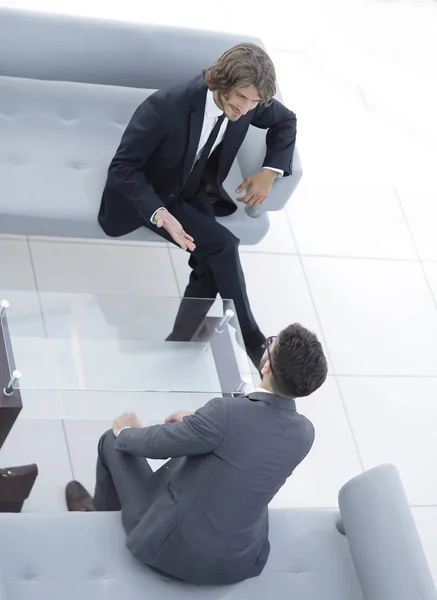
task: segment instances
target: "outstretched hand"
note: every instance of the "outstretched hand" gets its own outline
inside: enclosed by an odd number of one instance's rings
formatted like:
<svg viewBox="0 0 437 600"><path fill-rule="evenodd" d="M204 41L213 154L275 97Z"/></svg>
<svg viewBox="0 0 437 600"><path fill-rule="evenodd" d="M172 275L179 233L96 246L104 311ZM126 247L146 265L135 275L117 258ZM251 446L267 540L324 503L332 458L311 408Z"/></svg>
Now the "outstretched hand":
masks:
<svg viewBox="0 0 437 600"><path fill-rule="evenodd" d="M178 244L183 250L187 250L193 252L196 248L193 237L186 233L177 219L167 210L159 210L155 217L157 228L163 228L167 231L177 245Z"/></svg>

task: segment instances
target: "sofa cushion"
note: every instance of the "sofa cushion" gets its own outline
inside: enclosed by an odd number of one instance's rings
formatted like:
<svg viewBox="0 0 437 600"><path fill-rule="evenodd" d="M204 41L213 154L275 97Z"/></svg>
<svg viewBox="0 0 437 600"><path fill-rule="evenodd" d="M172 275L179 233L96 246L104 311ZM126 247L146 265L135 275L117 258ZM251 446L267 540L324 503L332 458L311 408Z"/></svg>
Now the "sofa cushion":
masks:
<svg viewBox="0 0 437 600"><path fill-rule="evenodd" d="M361 594L345 538L336 529L338 511L296 510L272 510L270 520L271 555L263 573L257 578L229 587L196 587L166 579L136 561L125 548L125 536L119 513L0 514L0 529L3 533L0 548L0 565L8 600L110 600L125 598L131 600L222 600L271 599L280 600L362 600Z"/></svg>
<svg viewBox="0 0 437 600"><path fill-rule="evenodd" d="M93 238L105 237L96 220L97 214L109 164L117 148L124 130L136 108L153 90L80 83L48 81L0 76L0 233ZM268 230L268 219L266 215L256 220L249 219L241 206L235 215L222 221L245 243L253 244L258 242ZM242 182L241 173L236 162L225 187L233 190ZM154 233L143 228L123 239L159 239Z"/></svg>
<svg viewBox="0 0 437 600"><path fill-rule="evenodd" d="M0 77L0 178L2 189L10 196L17 200L14 210L15 214L75 218L95 218L109 165L126 126L136 108L153 90L64 82L56 82L6 77Z"/></svg>

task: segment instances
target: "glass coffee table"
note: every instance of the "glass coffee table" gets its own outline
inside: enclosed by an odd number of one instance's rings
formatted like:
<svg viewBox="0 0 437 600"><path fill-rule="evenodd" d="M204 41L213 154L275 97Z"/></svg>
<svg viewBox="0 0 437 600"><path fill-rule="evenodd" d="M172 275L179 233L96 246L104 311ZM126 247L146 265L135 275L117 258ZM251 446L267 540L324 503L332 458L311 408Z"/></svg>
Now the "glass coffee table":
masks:
<svg viewBox="0 0 437 600"><path fill-rule="evenodd" d="M110 419L125 411L136 412L150 423L161 422L164 414L172 410L197 408L214 396L237 396L255 387L233 303L229 300L209 300L117 295L22 292L16 302L2 300L0 322L0 386L1 410L0 445L23 405L28 417L53 418Z"/></svg>

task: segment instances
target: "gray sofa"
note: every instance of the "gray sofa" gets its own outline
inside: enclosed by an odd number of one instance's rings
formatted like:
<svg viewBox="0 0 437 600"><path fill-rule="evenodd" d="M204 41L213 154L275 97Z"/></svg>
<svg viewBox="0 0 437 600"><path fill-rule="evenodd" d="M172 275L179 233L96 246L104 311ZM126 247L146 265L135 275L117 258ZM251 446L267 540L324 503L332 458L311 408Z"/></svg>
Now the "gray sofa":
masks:
<svg viewBox="0 0 437 600"><path fill-rule="evenodd" d="M437 594L398 473L392 465L383 465L358 476L347 483L339 493L339 510L297 509L270 510L271 554L265 569L259 577L228 587L197 587L165 579L135 561L125 547L125 537L119 513L0 514L0 529L2 536L0 547L0 600L197 600L328 600L436 600ZM339 532L338 526L346 532L346 537Z"/></svg>
<svg viewBox="0 0 437 600"><path fill-rule="evenodd" d="M105 238L96 221L96 217L109 163L117 147L124 129L137 106L157 88L189 79L218 58L224 50L242 41L241 36L195 30L133 24L5 9L0 11L0 233L85 238ZM234 215L220 220L246 244L255 244L261 240L269 228L268 212L282 209L292 194L302 174L298 153L295 152L293 175L276 181L270 196L261 209L240 206ZM251 127L224 186L232 198L236 197L235 188L249 175L261 167L265 151L265 132ZM144 228L121 239L159 240L157 235ZM260 40L245 36L245 40L261 44Z"/></svg>

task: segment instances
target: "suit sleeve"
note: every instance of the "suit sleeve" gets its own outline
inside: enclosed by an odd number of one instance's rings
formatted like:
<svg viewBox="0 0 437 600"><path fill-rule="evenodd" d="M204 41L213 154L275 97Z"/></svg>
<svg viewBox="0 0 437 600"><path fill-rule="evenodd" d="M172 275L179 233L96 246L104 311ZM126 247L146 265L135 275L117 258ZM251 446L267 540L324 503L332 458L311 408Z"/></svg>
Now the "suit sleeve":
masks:
<svg viewBox="0 0 437 600"><path fill-rule="evenodd" d="M272 167L283 170L285 175L292 175L293 157L296 139L296 118L295 114L278 101L273 99L272 104L266 107L258 106L252 119L251 124L262 129L268 129L266 138L267 148L265 159L263 163L263 167Z"/></svg>
<svg viewBox="0 0 437 600"><path fill-rule="evenodd" d="M210 454L221 442L226 429L227 413L226 399L217 398L212 400L193 414L185 417L182 422L164 424L143 428L130 428L122 430L116 439L115 446L116 450L135 456L139 456L154 459L163 459L194 455Z"/></svg>
<svg viewBox="0 0 437 600"><path fill-rule="evenodd" d="M159 208L163 208L163 204L151 185L145 177L144 167L150 157L166 136L168 124L165 115L165 105L159 96L152 95L143 102L134 113L123 135L119 146L109 168L108 174L107 187L133 204L134 208L138 211L147 222Z"/></svg>

